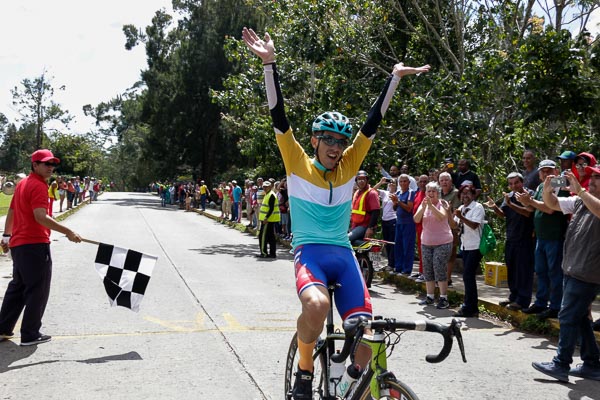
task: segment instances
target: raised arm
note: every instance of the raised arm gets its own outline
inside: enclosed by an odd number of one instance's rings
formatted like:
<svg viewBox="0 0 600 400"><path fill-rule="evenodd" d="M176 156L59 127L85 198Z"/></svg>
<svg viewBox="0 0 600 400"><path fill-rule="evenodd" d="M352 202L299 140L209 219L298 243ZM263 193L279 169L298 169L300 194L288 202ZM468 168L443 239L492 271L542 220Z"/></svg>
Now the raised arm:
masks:
<svg viewBox="0 0 600 400"><path fill-rule="evenodd" d="M290 126L285 114L284 105L284 100L282 95L277 71L275 63L275 50L274 43L269 34L265 32L264 40L259 38L259 36L251 29L244 27L242 33L242 37L247 47L263 61L264 68L266 91L269 108L275 130L278 133L284 133L288 131Z"/></svg>
<svg viewBox="0 0 600 400"><path fill-rule="evenodd" d="M424 73L428 72L430 68L429 64L417 68L405 66L402 62L394 66L393 71L387 80L381 93L372 107L368 114L367 119L361 129L361 132L366 136L371 138L375 135L376 131L382 120L388 108L394 93L399 83L401 77L409 75Z"/></svg>

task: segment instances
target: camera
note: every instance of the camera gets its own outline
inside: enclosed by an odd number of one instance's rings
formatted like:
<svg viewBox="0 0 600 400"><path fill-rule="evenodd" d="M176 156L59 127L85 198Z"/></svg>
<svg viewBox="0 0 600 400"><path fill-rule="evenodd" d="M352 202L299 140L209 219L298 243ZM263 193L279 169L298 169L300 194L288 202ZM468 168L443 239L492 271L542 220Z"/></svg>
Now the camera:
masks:
<svg viewBox="0 0 600 400"><path fill-rule="evenodd" d="M386 178L385 181L387 183L393 183L395 182L393 178Z"/></svg>
<svg viewBox="0 0 600 400"><path fill-rule="evenodd" d="M563 176L561 176L557 177L551 178L551 186L555 188L566 187L568 184L567 178Z"/></svg>

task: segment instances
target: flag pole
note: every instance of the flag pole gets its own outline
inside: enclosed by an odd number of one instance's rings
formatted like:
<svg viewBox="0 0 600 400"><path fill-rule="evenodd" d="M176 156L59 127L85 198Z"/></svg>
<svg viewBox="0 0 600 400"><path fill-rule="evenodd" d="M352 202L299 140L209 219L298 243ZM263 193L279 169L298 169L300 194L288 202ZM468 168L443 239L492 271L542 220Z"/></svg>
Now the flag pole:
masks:
<svg viewBox="0 0 600 400"><path fill-rule="evenodd" d="M84 242L92 244L98 245L101 243L99 242L83 238L81 238L81 241Z"/></svg>

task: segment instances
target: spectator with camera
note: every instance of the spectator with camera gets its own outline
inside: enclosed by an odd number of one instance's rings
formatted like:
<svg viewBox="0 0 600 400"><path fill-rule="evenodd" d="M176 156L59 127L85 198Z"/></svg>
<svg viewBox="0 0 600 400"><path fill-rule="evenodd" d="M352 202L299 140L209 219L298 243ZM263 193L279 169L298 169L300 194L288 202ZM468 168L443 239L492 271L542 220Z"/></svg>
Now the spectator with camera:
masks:
<svg viewBox="0 0 600 400"><path fill-rule="evenodd" d="M586 152L582 152L576 156L572 170L573 174L578 180L581 186L586 189L588 188L590 181L590 174L586 172L588 167L595 167L597 162L595 157L593 154Z"/></svg>
<svg viewBox="0 0 600 400"><path fill-rule="evenodd" d="M554 160L542 160L539 165L539 177L542 182L538 187L533 197L526 193L516 193L517 200L534 211L534 229L536 236L535 259L534 264L537 280L536 298L534 304L522 311L528 314L537 314L539 319L557 318L562 299L563 274L561 267L563 255L563 244L568 222L567 217L561 212L548 207L543 201L542 196L546 177L552 175L559 175ZM560 188L567 186L566 178L557 176L551 180L554 194L559 197L569 197L569 192Z"/></svg>
<svg viewBox="0 0 600 400"><path fill-rule="evenodd" d="M572 215L565 237L562 269L564 274L563 297L560 311L558 316L560 324L559 340L556 354L551 362L533 362L532 366L539 371L563 382L569 382L569 375L594 380L600 380L600 352L593 331L589 311L592 303L600 291L600 270L597 265L600 254L598 243L600 239L600 168L587 166L584 172L590 176L589 188L585 189L571 171L564 172L569 184L568 190L577 195L569 197L557 197L551 184L552 176L547 176L544 183L543 196L544 204L553 210ZM580 356L583 363L571 368L575 346L580 343Z"/></svg>
<svg viewBox="0 0 600 400"><path fill-rule="evenodd" d="M390 242L395 242L396 213L393 208L393 203L391 199L391 195L397 192L397 183L395 179L384 177L372 188L378 192L381 202L382 232L383 240ZM395 265L394 250L394 244L386 244L385 247L388 261L387 266L387 270L393 270ZM383 184L387 184L387 190L379 189Z"/></svg>

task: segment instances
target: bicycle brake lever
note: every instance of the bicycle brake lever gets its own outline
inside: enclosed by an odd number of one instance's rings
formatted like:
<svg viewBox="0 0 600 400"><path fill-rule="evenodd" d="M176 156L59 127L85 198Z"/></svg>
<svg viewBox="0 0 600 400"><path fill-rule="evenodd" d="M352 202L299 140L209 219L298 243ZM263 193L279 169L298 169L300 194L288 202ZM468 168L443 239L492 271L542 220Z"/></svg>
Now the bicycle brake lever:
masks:
<svg viewBox="0 0 600 400"><path fill-rule="evenodd" d="M467 363L464 345L460 328L460 324L458 322L454 323L455 321L454 319L453 321L452 327L453 335L456 337L459 348L461 353L462 359L464 363Z"/></svg>

